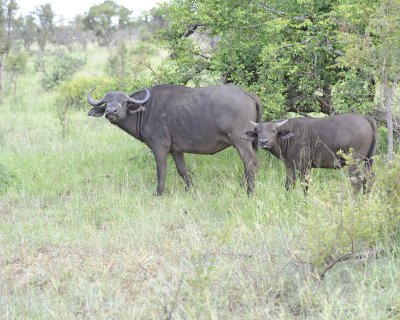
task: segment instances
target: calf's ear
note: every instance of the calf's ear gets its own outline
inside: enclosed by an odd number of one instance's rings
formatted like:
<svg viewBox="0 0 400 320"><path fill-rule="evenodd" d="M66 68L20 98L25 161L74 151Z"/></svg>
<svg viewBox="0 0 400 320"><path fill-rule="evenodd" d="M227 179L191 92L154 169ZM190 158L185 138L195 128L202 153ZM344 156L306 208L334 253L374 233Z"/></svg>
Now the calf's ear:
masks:
<svg viewBox="0 0 400 320"><path fill-rule="evenodd" d="M250 141L255 141L257 138L257 133L253 131L249 131L245 132L242 136L241 134L241 139L247 140Z"/></svg>
<svg viewBox="0 0 400 320"><path fill-rule="evenodd" d="M88 112L88 116L99 117L100 117L104 114L105 110L104 107L94 107Z"/></svg>
<svg viewBox="0 0 400 320"><path fill-rule="evenodd" d="M291 131L289 130L283 130L278 132L278 137L283 140L289 139L290 138L296 135Z"/></svg>

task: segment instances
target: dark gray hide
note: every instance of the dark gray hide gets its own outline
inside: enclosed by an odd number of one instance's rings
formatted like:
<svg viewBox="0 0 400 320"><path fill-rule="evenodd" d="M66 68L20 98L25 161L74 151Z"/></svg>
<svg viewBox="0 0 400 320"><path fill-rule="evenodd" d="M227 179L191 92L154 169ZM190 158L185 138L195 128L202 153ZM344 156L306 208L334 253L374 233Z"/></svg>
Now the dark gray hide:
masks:
<svg viewBox="0 0 400 320"><path fill-rule="evenodd" d="M105 114L109 121L139 140L145 143L152 151L156 159L158 184L157 195L163 194L167 167L167 154L171 154L175 162L178 172L185 181L186 188L190 187L191 181L186 168L184 153L207 154L213 154L233 145L236 148L244 164L248 193L252 193L254 189L254 176L257 168L256 155L257 144L246 141L240 138L242 133L253 128L250 121L261 121L261 103L258 97L232 85L196 88L172 85L162 85L149 88L150 98L145 102L135 103L131 98L145 100L147 92L143 91L132 94L129 98L125 93L116 91L110 92L100 101L93 101L89 91L88 100L93 107L87 115L99 117Z"/></svg>
<svg viewBox="0 0 400 320"><path fill-rule="evenodd" d="M355 191L359 192L362 184L366 190L374 155L377 137L377 125L375 120L366 116L354 114L345 114L343 115L336 115L318 119L310 118L295 118L275 123L271 122L253 124L254 129L242 135L243 139L255 142L264 149L269 151L284 162L287 170L286 186L287 191L294 185L297 173L299 174L306 192L308 185L307 179L311 168L340 168L345 164L345 160L336 154L341 150L347 154L352 147L353 151L352 156L355 161L349 168L350 179ZM362 171L358 165L362 161L366 163Z"/></svg>

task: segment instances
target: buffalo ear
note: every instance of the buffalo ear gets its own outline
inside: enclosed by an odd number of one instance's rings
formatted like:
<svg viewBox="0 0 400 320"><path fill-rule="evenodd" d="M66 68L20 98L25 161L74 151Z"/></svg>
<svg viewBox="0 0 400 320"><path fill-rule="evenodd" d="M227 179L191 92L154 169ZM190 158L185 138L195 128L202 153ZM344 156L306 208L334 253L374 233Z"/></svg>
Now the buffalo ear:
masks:
<svg viewBox="0 0 400 320"><path fill-rule="evenodd" d="M105 108L103 107L94 107L88 112L88 116L99 117L100 117L104 114L105 110Z"/></svg>
<svg viewBox="0 0 400 320"><path fill-rule="evenodd" d="M296 135L291 131L289 130L283 130L278 132L278 137L283 140L289 139L290 138Z"/></svg>
<svg viewBox="0 0 400 320"><path fill-rule="evenodd" d="M248 131L244 133L241 137L241 139L247 140L250 141L256 141L256 140L258 136L256 132L254 131Z"/></svg>

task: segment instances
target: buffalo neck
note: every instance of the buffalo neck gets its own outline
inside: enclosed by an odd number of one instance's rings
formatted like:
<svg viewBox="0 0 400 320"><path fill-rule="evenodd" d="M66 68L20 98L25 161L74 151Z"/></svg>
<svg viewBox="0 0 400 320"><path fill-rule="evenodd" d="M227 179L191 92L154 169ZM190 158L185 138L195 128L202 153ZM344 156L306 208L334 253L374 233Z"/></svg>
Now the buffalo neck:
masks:
<svg viewBox="0 0 400 320"><path fill-rule="evenodd" d="M286 160L286 154L290 143L293 143L293 138L285 139L286 140L280 139L278 137L276 146L275 146L271 149L271 153L272 153L278 158L282 160ZM295 123L291 120L289 118L288 124L287 122L286 127L287 129L292 131L292 132L296 131L296 127Z"/></svg>
<svg viewBox="0 0 400 320"><path fill-rule="evenodd" d="M127 118L117 124L116 125L123 130L137 139L141 141L143 141L142 134L141 136L141 131L143 123L144 116L144 112L142 111L143 112L138 112L133 114L129 112Z"/></svg>
<svg viewBox="0 0 400 320"><path fill-rule="evenodd" d="M275 145L269 150L273 155L279 159L283 160L285 152L285 146L284 142L286 141L278 141L277 145Z"/></svg>
<svg viewBox="0 0 400 320"><path fill-rule="evenodd" d="M289 119L288 124L287 122L286 128L294 133L294 136L288 139L283 140L279 139L276 147L271 151L274 155L283 160L287 158L287 153L293 150L293 146L297 145L299 148L298 152L301 152L301 149L310 145L310 138L312 134L309 123L310 119L304 118L295 118L293 119Z"/></svg>

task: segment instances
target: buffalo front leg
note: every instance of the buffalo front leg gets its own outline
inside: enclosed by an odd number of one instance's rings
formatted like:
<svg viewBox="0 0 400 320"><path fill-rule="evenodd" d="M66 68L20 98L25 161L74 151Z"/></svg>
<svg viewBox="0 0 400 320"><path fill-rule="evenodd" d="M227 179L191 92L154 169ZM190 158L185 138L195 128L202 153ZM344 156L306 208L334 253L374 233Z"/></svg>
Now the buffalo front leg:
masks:
<svg viewBox="0 0 400 320"><path fill-rule="evenodd" d="M171 152L171 154L174 160L177 170L179 174L183 179L185 183L185 190L187 191L190 187L192 184L190 177L187 172L186 163L185 164L184 154L181 152Z"/></svg>
<svg viewBox="0 0 400 320"><path fill-rule="evenodd" d="M247 185L247 192L249 195L253 193L255 189L255 176L257 169L257 161L255 152L252 147L251 143L245 142L241 145L237 146L235 146L244 165L244 172L245 178Z"/></svg>
<svg viewBox="0 0 400 320"><path fill-rule="evenodd" d="M157 187L156 196L162 195L164 191L165 185L165 180L167 168L167 158L168 152L165 150L155 149L157 150L153 150L157 167L157 175L158 183Z"/></svg>

